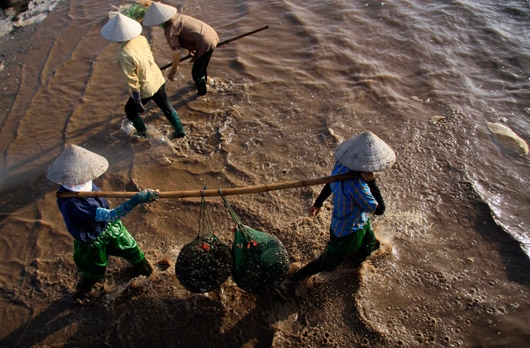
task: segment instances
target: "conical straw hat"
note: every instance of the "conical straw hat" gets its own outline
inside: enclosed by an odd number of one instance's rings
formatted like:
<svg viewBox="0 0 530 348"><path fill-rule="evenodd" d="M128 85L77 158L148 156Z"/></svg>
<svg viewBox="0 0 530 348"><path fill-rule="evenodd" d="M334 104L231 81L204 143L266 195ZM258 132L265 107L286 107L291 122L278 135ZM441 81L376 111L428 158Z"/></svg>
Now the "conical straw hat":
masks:
<svg viewBox="0 0 530 348"><path fill-rule="evenodd" d="M102 37L109 41L120 42L128 41L138 36L142 31L142 25L133 19L126 16L120 13L118 13L109 21L103 26L100 32Z"/></svg>
<svg viewBox="0 0 530 348"><path fill-rule="evenodd" d="M146 26L155 26L164 23L173 17L177 12L177 8L157 2L153 2L150 6L143 19L142 24Z"/></svg>
<svg viewBox="0 0 530 348"><path fill-rule="evenodd" d="M100 176L107 170L109 163L105 158L95 153L75 145L69 145L63 152L54 162L50 167L47 174L47 178L51 181L58 184L71 186L90 181Z"/></svg>
<svg viewBox="0 0 530 348"><path fill-rule="evenodd" d="M334 153L336 160L343 165L355 171L366 172L374 172L381 171L391 166L396 161L396 156L393 150L382 140L370 131L367 131L341 143L335 150Z"/></svg>

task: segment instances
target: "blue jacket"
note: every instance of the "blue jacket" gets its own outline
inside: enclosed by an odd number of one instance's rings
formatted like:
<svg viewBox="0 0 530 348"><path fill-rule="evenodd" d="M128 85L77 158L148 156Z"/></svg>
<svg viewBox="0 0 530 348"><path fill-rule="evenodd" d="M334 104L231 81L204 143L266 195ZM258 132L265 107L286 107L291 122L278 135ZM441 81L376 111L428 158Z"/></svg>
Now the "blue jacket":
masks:
<svg viewBox="0 0 530 348"><path fill-rule="evenodd" d="M96 211L99 207L109 209L108 201L104 198L58 198L57 203L69 232L75 240L86 242L93 242L101 232L105 230L107 226L107 222L95 221ZM61 186L58 191L59 192L70 191L63 186ZM100 191L93 183L92 191Z"/></svg>

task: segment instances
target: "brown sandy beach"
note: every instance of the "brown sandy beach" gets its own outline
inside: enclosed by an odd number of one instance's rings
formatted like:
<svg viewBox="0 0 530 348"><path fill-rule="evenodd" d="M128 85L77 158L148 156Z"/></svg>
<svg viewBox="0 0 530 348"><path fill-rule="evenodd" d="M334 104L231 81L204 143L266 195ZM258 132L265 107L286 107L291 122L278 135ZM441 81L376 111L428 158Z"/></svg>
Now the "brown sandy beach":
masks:
<svg viewBox="0 0 530 348"><path fill-rule="evenodd" d="M399 83L389 74L380 73L353 54L327 54L346 44L332 34L322 39L308 23L313 17L303 11L301 15L283 3L242 5L236 1L188 2L183 10L210 23L224 39L269 23L269 30L215 50L209 71L214 81L206 97L196 97L189 64L182 64L177 82L167 84L168 95L181 117L189 137L170 141L163 137L171 131L160 110L150 103L144 118L154 137L143 141L128 132L123 109L128 93L115 61L118 46L101 39L99 32L109 8L107 1L73 1L61 2L43 23L21 28L0 39L2 59L0 105L0 148L3 156L0 168L0 347L311 347L524 347L530 340L529 259L517 241L500 227L469 176L470 169L503 173L499 177L509 177L512 169L526 179L511 185L518 210L528 211L528 160L506 155L493 144L487 145L488 158L468 149L475 144L468 139L486 137L465 110L454 108L438 95L425 96L423 77L404 74ZM364 130L372 130L398 153L397 163L378 177L387 208L385 215L373 219L374 230L383 245L358 269L348 262L334 272L317 275L298 289L296 296L284 299L274 292L260 296L243 292L230 278L218 289L202 295L188 292L175 278L174 267L179 250L198 233L200 199L166 199L136 208L122 220L156 268L151 277L135 276L126 261L112 258L104 281L82 304L71 299L79 276L72 259L73 243L55 203L56 185L46 180L46 170L67 144L78 144L109 159L110 169L94 182L104 191L133 191L151 187L169 191L235 187L326 176L333 166L335 145ZM327 202L318 218L307 218L307 210L322 188L316 187L228 197L230 202L245 224L276 235L286 246L292 263L304 264L318 255L327 241L332 206ZM207 199L215 230L230 244L233 239L231 218L219 197ZM161 30L144 30L160 66L171 59ZM348 11L322 18L322 26L349 20ZM429 115L445 115L441 122L429 123ZM112 206L122 204L122 199L109 199ZM345 77L341 69L356 70ZM415 64L403 61L405 71ZM407 83L405 92L395 86Z"/></svg>

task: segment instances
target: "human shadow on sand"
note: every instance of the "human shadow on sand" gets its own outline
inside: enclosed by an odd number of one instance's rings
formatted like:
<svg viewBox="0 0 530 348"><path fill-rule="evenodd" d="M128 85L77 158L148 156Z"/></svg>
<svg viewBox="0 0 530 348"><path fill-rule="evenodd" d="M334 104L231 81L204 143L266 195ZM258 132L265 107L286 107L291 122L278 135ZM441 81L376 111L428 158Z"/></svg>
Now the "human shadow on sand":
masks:
<svg viewBox="0 0 530 348"><path fill-rule="evenodd" d="M299 310L295 300L291 301L286 301L274 293L268 293L256 297L256 302L254 308L247 313L228 329L215 338L216 344L213 346L222 347L220 346L231 347L244 347L250 345L255 348L263 348L272 347L276 331L275 324L286 319Z"/></svg>
<svg viewBox="0 0 530 348"><path fill-rule="evenodd" d="M291 303L287 303L275 295L264 295L258 298L255 306L232 326L227 330L221 330L230 303L224 304L205 295L190 295L185 298L166 294L149 286L137 286L132 282L119 292L101 295L83 304L75 302L72 295L67 295L51 304L48 308L33 316L18 328L0 340L0 347L26 347L59 345L65 347L93 346L130 347L241 347L250 342L256 347L271 347L275 331L273 324L288 317L297 307Z"/></svg>
<svg viewBox="0 0 530 348"><path fill-rule="evenodd" d="M103 328L111 322L109 312L101 305L81 306L73 301L73 295L69 294L51 304L49 307L28 319L25 323L5 337L0 340L0 347L31 347L49 342L51 337L52 343L62 342L71 342L73 347L76 343L83 345L87 337L93 336L101 336L104 332ZM70 346L68 343L64 346Z"/></svg>
<svg viewBox="0 0 530 348"><path fill-rule="evenodd" d="M204 297L196 297L188 299L182 299L146 293L146 289L127 289L114 299L99 297L83 305L72 301L72 295L68 295L52 304L37 315L32 317L22 325L0 341L0 347L26 347L59 345L65 347L79 347L83 346L102 347L189 347L194 346L209 347L211 340L219 331L224 310L220 303Z"/></svg>

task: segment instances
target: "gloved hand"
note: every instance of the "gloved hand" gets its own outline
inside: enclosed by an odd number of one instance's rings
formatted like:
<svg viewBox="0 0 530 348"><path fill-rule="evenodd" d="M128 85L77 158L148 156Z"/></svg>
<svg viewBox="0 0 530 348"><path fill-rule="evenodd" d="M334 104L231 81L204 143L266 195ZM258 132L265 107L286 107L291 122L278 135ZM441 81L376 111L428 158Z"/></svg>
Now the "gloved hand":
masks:
<svg viewBox="0 0 530 348"><path fill-rule="evenodd" d="M159 198L159 194L158 190L146 189L143 190L135 194L134 198L136 202L143 203L147 203L158 200Z"/></svg>
<svg viewBox="0 0 530 348"><path fill-rule="evenodd" d="M132 92L132 97L135 104L136 110L141 114L145 112L146 110L142 103L141 99L141 95L139 91L137 92Z"/></svg>
<svg viewBox="0 0 530 348"><path fill-rule="evenodd" d="M114 222L121 218L125 216L136 206L141 203L148 203L152 201L157 200L159 196L158 190L145 189L135 194L132 198L121 205L111 210L103 208L97 208L96 213L96 221Z"/></svg>

